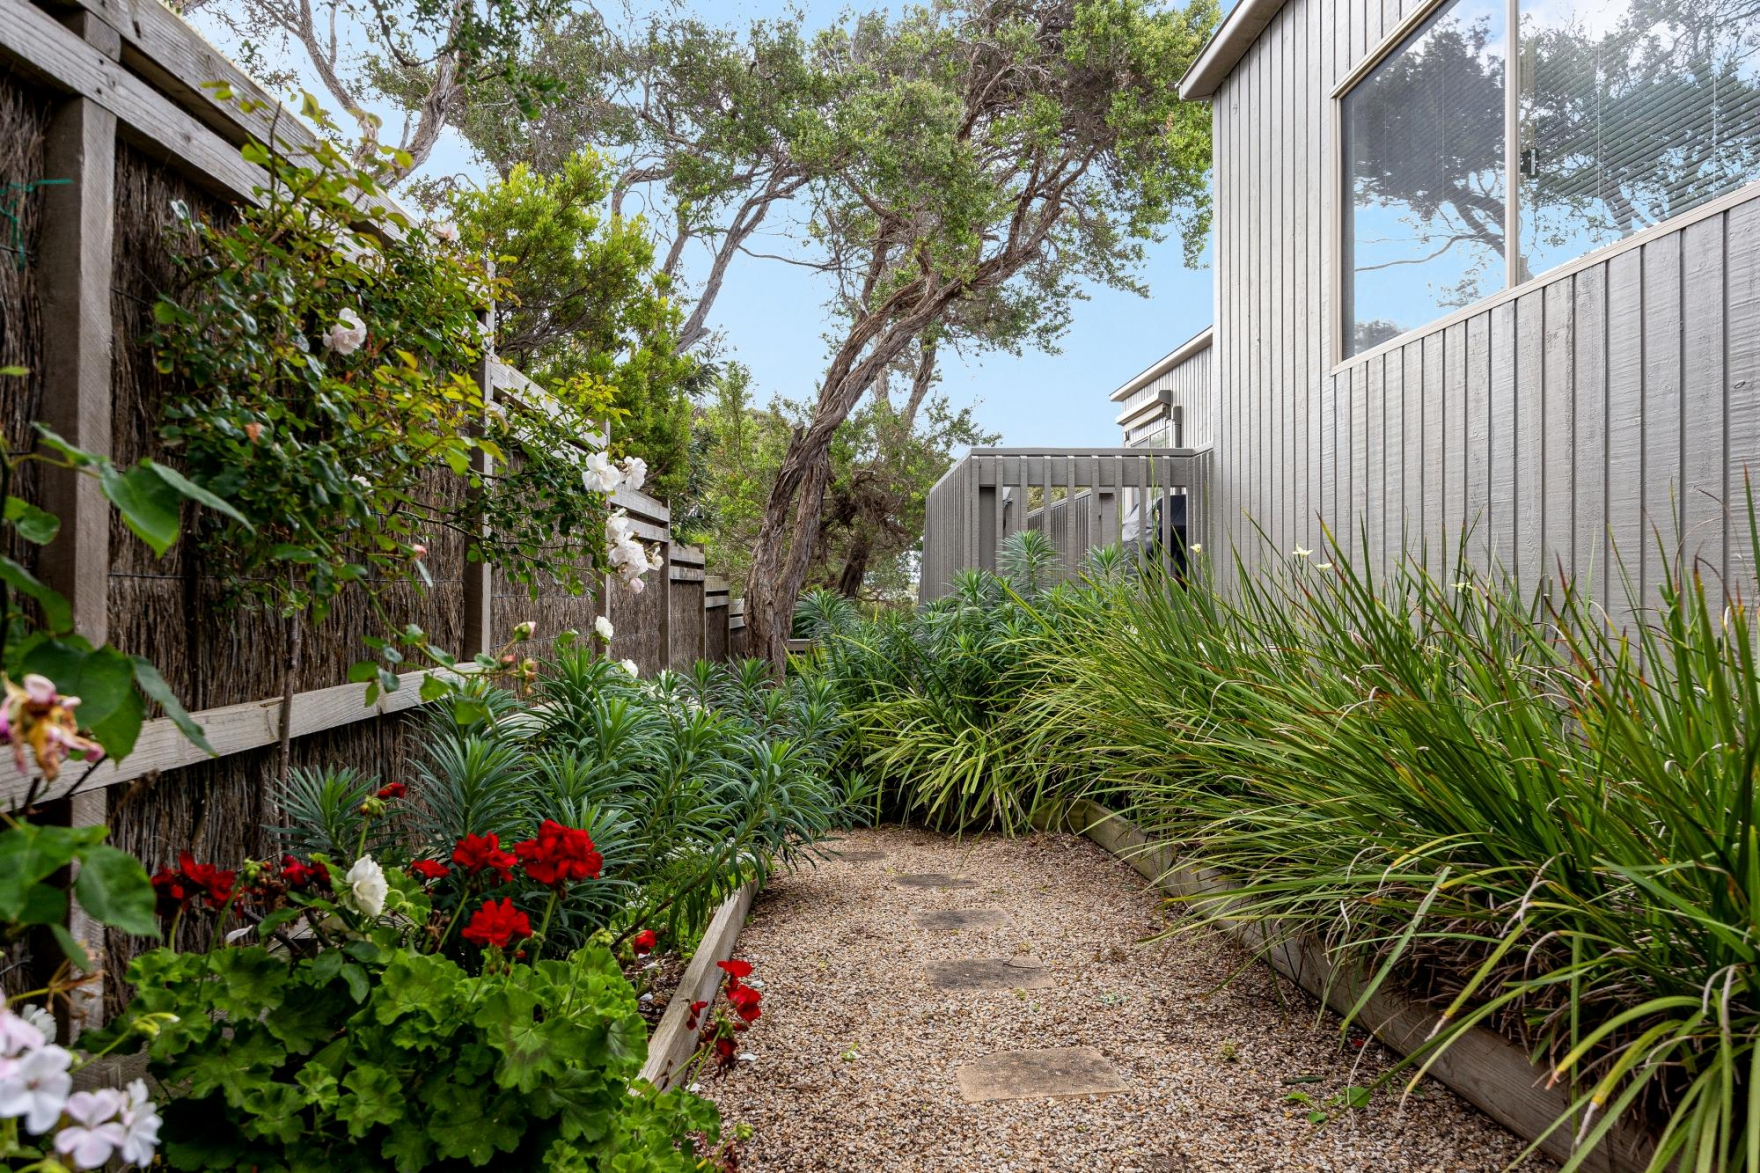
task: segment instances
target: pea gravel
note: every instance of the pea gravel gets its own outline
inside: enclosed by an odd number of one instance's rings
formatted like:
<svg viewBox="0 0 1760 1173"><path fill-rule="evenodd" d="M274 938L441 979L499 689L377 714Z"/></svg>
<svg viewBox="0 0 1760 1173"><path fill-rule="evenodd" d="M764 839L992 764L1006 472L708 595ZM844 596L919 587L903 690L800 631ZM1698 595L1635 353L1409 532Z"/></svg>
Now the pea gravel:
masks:
<svg viewBox="0 0 1760 1173"><path fill-rule="evenodd" d="M736 955L754 962L764 1016L740 1040L747 1059L701 1090L719 1103L727 1132L745 1122L755 1131L741 1150L741 1173L800 1171L1104 1171L1111 1173L1358 1171L1378 1173L1488 1173L1505 1168L1522 1148L1515 1138L1435 1083L1401 1106L1396 1093L1379 1091L1362 1111L1334 1110L1322 1126L1308 1122L1309 1106L1287 1101L1293 1090L1322 1103L1350 1086L1368 1086L1393 1060L1381 1047L1340 1044L1334 1016L1315 1022L1315 1004L1217 933L1193 933L1139 945L1172 916L1132 869L1085 839L1067 835L955 839L902 827L853 832L841 848L886 853L880 860L833 859L772 880L739 939ZM1104 1097L963 1102L955 1079L958 1066L999 1050L1098 1047L1132 1090ZM1051 967L1052 988L958 993L936 991L927 978L932 961L1016 957ZM984 907L1003 912L1001 924L948 931L925 928L913 913ZM965 889L911 888L893 877L938 872L978 881Z"/></svg>

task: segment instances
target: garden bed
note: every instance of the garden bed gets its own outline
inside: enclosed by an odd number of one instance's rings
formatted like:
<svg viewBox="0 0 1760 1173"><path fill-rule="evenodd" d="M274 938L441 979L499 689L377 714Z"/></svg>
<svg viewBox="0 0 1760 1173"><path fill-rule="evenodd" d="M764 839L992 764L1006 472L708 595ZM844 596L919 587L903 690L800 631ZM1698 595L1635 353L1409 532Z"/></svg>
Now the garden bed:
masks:
<svg viewBox="0 0 1760 1173"><path fill-rule="evenodd" d="M1564 1090L1547 1085L1547 1071L1531 1063L1523 1050L1494 1032L1481 1027L1455 1043L1432 1062L1427 1073L1527 1141L1546 1134L1539 1149L1562 1163L1575 1154L1574 1136L1553 1124L1570 1109ZM1157 844L1122 816L1092 801L1080 799L1041 808L1034 816L1035 825L1082 834L1124 860L1161 889L1179 898L1225 890L1233 886L1219 872L1178 867L1172 850ZM1368 978L1358 970L1337 968L1313 942L1279 943L1266 948L1267 934L1256 922L1237 927L1232 934L1279 972L1341 1014L1349 1013L1361 997ZM1384 985L1371 994L1353 1019L1398 1054L1411 1055L1429 1040L1440 1023L1437 1010ZM1648 1165L1653 1139L1629 1127L1618 1128L1579 1167L1594 1173L1638 1173Z"/></svg>

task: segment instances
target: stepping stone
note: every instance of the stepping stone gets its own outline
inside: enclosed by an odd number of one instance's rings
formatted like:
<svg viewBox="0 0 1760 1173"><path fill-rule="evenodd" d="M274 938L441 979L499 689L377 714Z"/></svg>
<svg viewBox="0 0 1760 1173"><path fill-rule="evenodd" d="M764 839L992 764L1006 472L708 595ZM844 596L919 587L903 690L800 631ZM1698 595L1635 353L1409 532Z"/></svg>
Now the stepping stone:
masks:
<svg viewBox="0 0 1760 1173"><path fill-rule="evenodd" d="M968 1102L1103 1095L1126 1092L1130 1090L1098 1050L1088 1047L999 1052L960 1067L956 1074L962 1098Z"/></svg>
<svg viewBox="0 0 1760 1173"><path fill-rule="evenodd" d="M1054 984L1049 968L1038 964L1023 965L1007 959L969 959L931 962L929 966L930 983L942 991L967 992L1044 988Z"/></svg>
<svg viewBox="0 0 1760 1173"><path fill-rule="evenodd" d="M950 909L917 912L915 918L921 927L938 930L954 930L998 925L1005 921L1005 915L998 909Z"/></svg>
<svg viewBox="0 0 1760 1173"><path fill-rule="evenodd" d="M832 857L848 862L859 862L874 861L886 858L887 853L875 850L852 850L846 851L834 850L829 853Z"/></svg>
<svg viewBox="0 0 1760 1173"><path fill-rule="evenodd" d="M903 874L893 877L896 883L910 887L927 888L971 888L979 886L977 882L969 879L959 878L943 873L925 873L921 874Z"/></svg>

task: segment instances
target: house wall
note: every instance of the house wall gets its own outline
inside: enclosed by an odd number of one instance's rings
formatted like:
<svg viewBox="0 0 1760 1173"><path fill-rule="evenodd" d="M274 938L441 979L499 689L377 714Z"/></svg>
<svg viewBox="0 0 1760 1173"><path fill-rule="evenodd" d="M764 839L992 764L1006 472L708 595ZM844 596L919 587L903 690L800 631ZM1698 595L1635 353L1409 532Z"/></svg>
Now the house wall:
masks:
<svg viewBox="0 0 1760 1173"><path fill-rule="evenodd" d="M1332 90L1416 6L1416 0L1292 0L1278 14L1213 97L1216 165L1215 522L1228 528L1250 569L1297 546L1319 550L1324 522L1347 545L1383 565L1404 546L1444 573L1469 523L1468 557L1479 566L1493 559L1531 581L1560 568L1589 582L1618 611L1626 598L1613 550L1642 599L1654 600L1665 562L1682 551L1702 561L1708 583L1735 582L1754 597L1754 567L1743 485L1743 467L1760 456L1760 191L1719 203L1367 352L1334 369L1334 219L1339 201L1330 181ZM1274 551L1263 550L1247 519L1264 528Z"/></svg>
<svg viewBox="0 0 1760 1173"><path fill-rule="evenodd" d="M1213 442L1214 397L1212 383L1212 347L1205 347L1130 394L1120 405L1120 414L1153 398L1164 389L1170 391L1170 407L1184 408L1183 447L1204 448ZM1173 446L1173 437L1167 433L1168 409L1161 414L1123 428L1123 442L1128 446Z"/></svg>

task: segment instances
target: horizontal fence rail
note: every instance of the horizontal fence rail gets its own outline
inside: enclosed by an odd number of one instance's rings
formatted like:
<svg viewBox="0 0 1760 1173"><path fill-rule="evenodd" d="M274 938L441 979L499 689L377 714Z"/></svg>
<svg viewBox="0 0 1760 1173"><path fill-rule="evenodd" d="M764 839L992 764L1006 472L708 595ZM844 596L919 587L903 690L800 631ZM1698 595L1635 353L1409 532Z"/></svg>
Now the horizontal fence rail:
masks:
<svg viewBox="0 0 1760 1173"><path fill-rule="evenodd" d="M1207 449L1173 448L1044 449L976 447L937 482L928 496L919 595L925 603L949 594L956 574L967 569L999 570L999 554L1012 535L1024 531L1043 532L1058 556L1053 579L1073 578L1089 550L1117 543L1133 554L1154 556L1166 570L1178 569L1188 545L1202 545L1207 530L1206 499L1210 456Z"/></svg>

